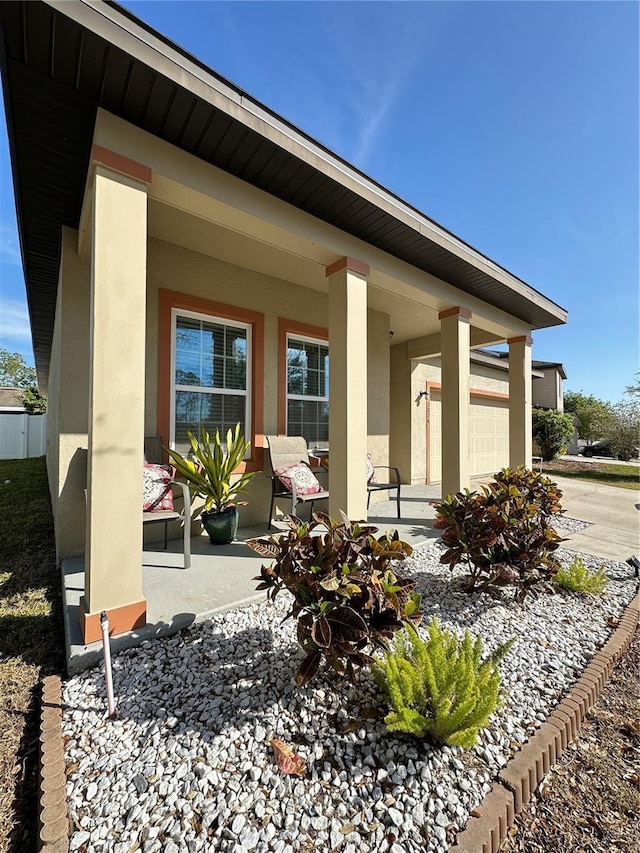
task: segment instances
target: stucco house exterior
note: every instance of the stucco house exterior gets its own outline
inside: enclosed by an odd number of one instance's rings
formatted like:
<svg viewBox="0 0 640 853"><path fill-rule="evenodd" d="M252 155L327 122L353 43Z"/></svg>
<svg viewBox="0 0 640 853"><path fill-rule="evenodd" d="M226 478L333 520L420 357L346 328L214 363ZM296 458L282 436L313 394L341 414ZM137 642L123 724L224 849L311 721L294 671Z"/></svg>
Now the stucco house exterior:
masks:
<svg viewBox="0 0 640 853"><path fill-rule="evenodd" d="M510 464L509 403L510 392L509 365L506 354L479 349L470 351L468 422L469 430L468 463L471 476L491 474ZM411 360L411 393L415 404L411 411L411 433L410 454L403 455L404 442L392 443L391 458L402 460L407 482L434 484L442 481L442 391L441 362L439 358ZM531 368L532 397L535 401L536 384L544 379L544 374L535 368L535 361ZM407 358L401 349L397 352L392 347L392 361L396 358L401 366ZM400 431L392 432L392 440Z"/></svg>
<svg viewBox="0 0 640 853"><path fill-rule="evenodd" d="M310 443L330 441L330 513L366 517L365 455L399 466L406 483L441 478L444 494L465 487L477 466L495 471L498 456L514 464L531 463L532 332L567 321L564 309L301 132L113 2L0 2L2 37L1 66L22 251L39 383L49 398L47 460L59 558L84 552L86 581L81 618L86 642L97 636L100 611L107 610L114 633L144 624L146 610L141 581L141 474L144 435L159 435L175 448L184 446L186 431L201 422L224 428L240 420L252 446L246 468L265 471L265 434L304 432ZM243 523L266 522L270 480L263 474L253 479ZM498 388L478 348L507 343L509 359ZM294 366L303 367L304 381L294 382Z"/></svg>

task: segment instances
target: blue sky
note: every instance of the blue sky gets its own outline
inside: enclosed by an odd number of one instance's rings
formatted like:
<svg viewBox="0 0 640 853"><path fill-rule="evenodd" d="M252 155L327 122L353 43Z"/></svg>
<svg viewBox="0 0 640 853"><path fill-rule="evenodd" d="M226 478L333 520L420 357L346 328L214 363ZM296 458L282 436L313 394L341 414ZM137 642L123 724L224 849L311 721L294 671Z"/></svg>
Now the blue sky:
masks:
<svg viewBox="0 0 640 853"><path fill-rule="evenodd" d="M305 2L125 2L130 10L216 70L472 245L569 310L569 325L534 333L534 358L563 362L568 375L566 387L616 402L639 369L639 8L637 2L472 2ZM32 363L4 121L0 133L0 346L20 352Z"/></svg>

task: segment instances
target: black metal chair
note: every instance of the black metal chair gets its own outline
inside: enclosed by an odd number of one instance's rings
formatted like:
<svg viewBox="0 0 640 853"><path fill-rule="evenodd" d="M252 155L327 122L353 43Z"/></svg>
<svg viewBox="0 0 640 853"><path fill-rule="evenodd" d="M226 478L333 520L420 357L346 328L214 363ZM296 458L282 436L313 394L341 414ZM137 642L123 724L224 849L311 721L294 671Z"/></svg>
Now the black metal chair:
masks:
<svg viewBox="0 0 640 853"><path fill-rule="evenodd" d="M401 495L400 493L401 487L400 473L398 468L390 466L373 466L374 473L378 470L384 470L395 473L395 482L390 482L391 478L388 474L386 482L367 482L367 510L369 508L371 493L377 491L383 491L396 492L397 518L401 519L401 507L400 503Z"/></svg>

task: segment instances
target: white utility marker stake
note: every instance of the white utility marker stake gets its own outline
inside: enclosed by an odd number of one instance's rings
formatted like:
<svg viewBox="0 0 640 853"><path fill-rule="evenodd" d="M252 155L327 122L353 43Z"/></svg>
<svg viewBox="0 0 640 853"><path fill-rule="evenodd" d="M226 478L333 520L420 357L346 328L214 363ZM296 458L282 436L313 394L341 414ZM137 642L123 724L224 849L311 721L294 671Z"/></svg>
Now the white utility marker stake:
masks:
<svg viewBox="0 0 640 853"><path fill-rule="evenodd" d="M109 629L109 623L106 611L102 611L100 618L103 642L106 686L108 705L107 718L115 716L116 710L113 686L110 648Z"/></svg>

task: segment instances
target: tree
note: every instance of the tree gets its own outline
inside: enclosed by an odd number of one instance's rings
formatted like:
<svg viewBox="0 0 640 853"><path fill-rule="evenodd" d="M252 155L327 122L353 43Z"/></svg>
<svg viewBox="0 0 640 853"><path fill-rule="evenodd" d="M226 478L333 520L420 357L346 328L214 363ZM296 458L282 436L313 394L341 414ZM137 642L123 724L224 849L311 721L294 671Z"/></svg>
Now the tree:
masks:
<svg viewBox="0 0 640 853"><path fill-rule="evenodd" d="M573 419L569 413L561 413L555 410L534 409L532 413L532 435L539 448L544 461L550 461L558 456L564 449L573 436L574 428Z"/></svg>
<svg viewBox="0 0 640 853"><path fill-rule="evenodd" d="M640 400L640 371L636 375L636 381L631 385L626 387L625 393L632 396L633 400L634 399Z"/></svg>
<svg viewBox="0 0 640 853"><path fill-rule="evenodd" d="M40 393L37 382L37 376L35 368L27 365L20 353L11 353L4 348L0 348L0 386L23 389L22 402L28 414L40 414L46 412L47 404L47 396Z"/></svg>
<svg viewBox="0 0 640 853"><path fill-rule="evenodd" d="M606 431L608 421L611 415L611 408L610 404L591 395L586 395L582 392L566 391L564 395L564 411L575 414L579 421L578 430L578 437L590 443L602 438Z"/></svg>
<svg viewBox="0 0 640 853"><path fill-rule="evenodd" d="M41 393L36 385L32 385L25 389L22 395L22 402L28 414L45 414L47 407L47 397Z"/></svg>
<svg viewBox="0 0 640 853"><path fill-rule="evenodd" d="M0 348L0 386L25 389L32 385L37 385L37 377L35 368L28 366L20 353L11 353L4 348Z"/></svg>
<svg viewBox="0 0 640 853"><path fill-rule="evenodd" d="M637 456L640 443L640 373L637 374L639 381L627 387L626 393L631 399L623 400L612 407L610 417L606 425L605 438L610 443L613 454L625 462Z"/></svg>
<svg viewBox="0 0 640 853"><path fill-rule="evenodd" d="M620 459L626 461L637 456L640 443L640 396L637 400L621 401L613 407L612 414L608 423L605 438L611 445L612 453Z"/></svg>

